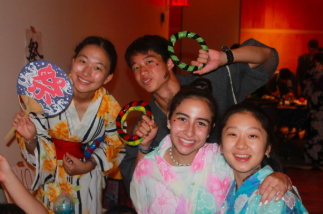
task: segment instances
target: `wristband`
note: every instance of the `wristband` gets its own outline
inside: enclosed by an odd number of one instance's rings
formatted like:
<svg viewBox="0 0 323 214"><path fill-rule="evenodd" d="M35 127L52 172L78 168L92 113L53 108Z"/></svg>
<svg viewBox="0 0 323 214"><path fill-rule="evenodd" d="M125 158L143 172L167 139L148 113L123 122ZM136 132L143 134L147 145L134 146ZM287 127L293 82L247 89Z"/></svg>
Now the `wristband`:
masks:
<svg viewBox="0 0 323 214"><path fill-rule="evenodd" d="M26 140L26 139L22 137L23 141L26 143L28 144L26 145L30 145L35 144L33 143L31 144L32 141L36 139L37 139L37 135L35 135L35 137L29 140ZM36 144L37 141L35 141Z"/></svg>
<svg viewBox="0 0 323 214"><path fill-rule="evenodd" d="M288 190L291 191L293 190L293 184L290 178L288 178L290 177L285 174L286 177L290 183L291 186L290 187Z"/></svg>
<svg viewBox="0 0 323 214"><path fill-rule="evenodd" d="M233 62L234 58L232 51L226 46L222 46L222 51L226 53L227 57L227 62L228 64Z"/></svg>
<svg viewBox="0 0 323 214"><path fill-rule="evenodd" d="M87 162L91 162L92 164L92 170L95 169L96 165L96 164L93 160L89 159L85 161Z"/></svg>
<svg viewBox="0 0 323 214"><path fill-rule="evenodd" d="M152 144L148 150L142 149L139 144L138 147L139 151L143 154L147 154L153 150L154 149L153 145L154 147L154 141L152 141Z"/></svg>

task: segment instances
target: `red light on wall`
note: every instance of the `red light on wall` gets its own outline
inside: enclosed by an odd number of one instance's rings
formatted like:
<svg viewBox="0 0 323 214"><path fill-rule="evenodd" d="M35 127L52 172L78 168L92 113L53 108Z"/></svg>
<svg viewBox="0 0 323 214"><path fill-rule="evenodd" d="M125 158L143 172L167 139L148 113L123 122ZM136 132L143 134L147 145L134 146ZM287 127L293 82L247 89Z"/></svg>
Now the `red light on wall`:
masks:
<svg viewBox="0 0 323 214"><path fill-rule="evenodd" d="M190 6L188 1L190 0L171 0L171 6Z"/></svg>

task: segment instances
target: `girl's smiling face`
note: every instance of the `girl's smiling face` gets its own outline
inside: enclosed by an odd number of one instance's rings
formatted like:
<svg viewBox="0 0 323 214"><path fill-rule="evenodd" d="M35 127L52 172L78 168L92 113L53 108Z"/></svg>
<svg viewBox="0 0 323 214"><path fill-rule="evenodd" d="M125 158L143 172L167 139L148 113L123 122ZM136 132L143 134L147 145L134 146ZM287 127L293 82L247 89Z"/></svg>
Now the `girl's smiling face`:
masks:
<svg viewBox="0 0 323 214"><path fill-rule="evenodd" d="M222 131L222 139L221 148L223 152L225 158L229 165L233 168L235 175L238 173L240 177L247 176L253 171L260 166L265 154L269 154L271 146L267 146L267 134L259 121L251 114L247 112L241 113L236 113L230 116L225 126Z"/></svg>
<svg viewBox="0 0 323 214"><path fill-rule="evenodd" d="M211 128L212 114L208 105L204 100L200 99L189 98L182 101L176 108L168 122L170 126L170 133L172 142L175 149L173 149L173 155L175 159L181 163L191 163L198 151L205 143Z"/></svg>
<svg viewBox="0 0 323 214"><path fill-rule="evenodd" d="M73 59L71 72L71 76L73 83L74 88L77 93L93 93L103 85L107 83L112 79L113 75L109 75L110 63L109 58L107 54L103 49L96 45L85 45L82 49L78 54L75 59Z"/></svg>

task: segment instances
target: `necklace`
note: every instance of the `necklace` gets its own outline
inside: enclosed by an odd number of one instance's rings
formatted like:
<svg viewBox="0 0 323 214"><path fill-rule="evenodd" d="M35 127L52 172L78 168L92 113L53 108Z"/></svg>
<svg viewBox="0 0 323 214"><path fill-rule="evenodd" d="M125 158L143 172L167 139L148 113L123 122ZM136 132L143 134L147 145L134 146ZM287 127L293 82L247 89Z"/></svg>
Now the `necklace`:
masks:
<svg viewBox="0 0 323 214"><path fill-rule="evenodd" d="M171 146L169 151L169 155L172 160L176 165L181 166L189 166L192 164L181 164L179 163L173 158L172 153L172 147L174 146Z"/></svg>

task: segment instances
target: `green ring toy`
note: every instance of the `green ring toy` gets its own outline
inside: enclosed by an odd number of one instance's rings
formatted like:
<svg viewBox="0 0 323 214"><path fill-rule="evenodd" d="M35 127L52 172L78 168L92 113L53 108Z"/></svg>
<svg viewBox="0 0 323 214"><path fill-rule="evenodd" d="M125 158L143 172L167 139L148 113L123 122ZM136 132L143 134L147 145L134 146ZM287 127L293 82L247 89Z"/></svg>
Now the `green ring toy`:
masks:
<svg viewBox="0 0 323 214"><path fill-rule="evenodd" d="M184 63L179 61L178 57L175 55L174 46L176 42L177 41L185 37L187 38L191 38L197 40L201 46L203 50L208 51L210 51L209 50L205 42L202 37L201 37L195 33L187 31L182 31L184 32L179 32L172 35L170 38L168 46L168 51L174 63L178 65L179 68L190 72L195 71L202 69L205 65L202 67L192 65L188 65Z"/></svg>
<svg viewBox="0 0 323 214"><path fill-rule="evenodd" d="M142 101L133 101L128 104L124 107L122 108L117 117L116 122L117 131L121 140L125 143L131 146L136 146L141 143L144 139L145 138L141 138L137 135L132 136L128 134L126 134L123 130L124 126L124 122L127 116L130 112L134 110L143 112L146 115L151 119L153 120L154 118L151 112L151 107L150 109L149 103Z"/></svg>

